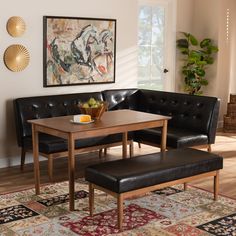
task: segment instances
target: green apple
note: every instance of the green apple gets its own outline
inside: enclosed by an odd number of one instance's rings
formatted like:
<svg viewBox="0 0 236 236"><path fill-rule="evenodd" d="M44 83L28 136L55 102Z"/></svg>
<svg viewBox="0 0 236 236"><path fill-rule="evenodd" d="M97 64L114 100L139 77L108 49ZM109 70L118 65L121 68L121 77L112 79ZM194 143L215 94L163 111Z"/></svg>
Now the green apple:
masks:
<svg viewBox="0 0 236 236"><path fill-rule="evenodd" d="M96 104L96 100L94 98L90 98L88 101L89 106L92 106Z"/></svg>
<svg viewBox="0 0 236 236"><path fill-rule="evenodd" d="M89 108L89 104L87 103L85 103L81 106L84 108Z"/></svg>

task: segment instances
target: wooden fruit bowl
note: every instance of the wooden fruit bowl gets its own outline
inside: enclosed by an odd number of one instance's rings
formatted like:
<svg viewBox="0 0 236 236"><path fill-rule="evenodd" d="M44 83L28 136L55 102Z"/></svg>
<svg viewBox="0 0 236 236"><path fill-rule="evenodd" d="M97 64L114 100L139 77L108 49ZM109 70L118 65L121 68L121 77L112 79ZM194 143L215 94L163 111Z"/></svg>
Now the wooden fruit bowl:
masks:
<svg viewBox="0 0 236 236"><path fill-rule="evenodd" d="M85 108L81 106L83 105L79 105L79 106L81 113L81 114L85 114L90 115L92 119L98 120L101 119L101 118L103 114L107 109L108 108L108 104L106 102L102 102L100 107L96 108L91 108L93 107Z"/></svg>

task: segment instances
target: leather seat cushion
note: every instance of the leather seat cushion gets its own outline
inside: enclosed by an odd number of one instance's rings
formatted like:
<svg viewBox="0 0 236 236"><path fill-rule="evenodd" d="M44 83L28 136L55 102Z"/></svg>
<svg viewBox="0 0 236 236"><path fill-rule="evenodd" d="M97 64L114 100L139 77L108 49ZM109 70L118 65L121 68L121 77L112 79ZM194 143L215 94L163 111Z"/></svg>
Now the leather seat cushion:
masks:
<svg viewBox="0 0 236 236"><path fill-rule="evenodd" d="M215 154L188 148L186 149L175 149L162 153L157 153L140 156L132 158L119 160L97 164L87 167L85 173L85 179L90 182L117 193L121 193L154 185L187 177L216 170L223 168L223 158Z"/></svg>
<svg viewBox="0 0 236 236"><path fill-rule="evenodd" d="M39 152L49 154L64 151L66 151L68 147L67 140L66 140L62 138L46 134L40 134L39 137ZM102 140L105 138L103 137L98 137L94 138L89 138L77 140L75 142L75 146L76 150L78 148L88 147L96 145ZM32 138L30 137L26 137L24 140L24 147L27 149L32 149Z"/></svg>
<svg viewBox="0 0 236 236"><path fill-rule="evenodd" d="M39 152L49 154L64 151L66 151L68 147L67 140L66 140L62 138L46 134L40 133L39 136ZM108 144L116 142L121 142L122 140L122 134L111 134L113 135L95 137L93 138L80 139L75 141L75 147L76 149L100 145ZM28 137L24 138L23 143L25 149L32 149L32 139L31 137ZM130 133L129 138L131 138L131 134Z"/></svg>
<svg viewBox="0 0 236 236"><path fill-rule="evenodd" d="M179 128L172 127L168 127L167 138L167 145L168 147L177 148L189 147L206 144L208 143L208 136L205 134L197 133L190 130L187 130ZM146 129L138 131L135 132L134 137L134 141L140 142L144 141L152 143L159 145L161 142L161 128L154 128L150 129Z"/></svg>

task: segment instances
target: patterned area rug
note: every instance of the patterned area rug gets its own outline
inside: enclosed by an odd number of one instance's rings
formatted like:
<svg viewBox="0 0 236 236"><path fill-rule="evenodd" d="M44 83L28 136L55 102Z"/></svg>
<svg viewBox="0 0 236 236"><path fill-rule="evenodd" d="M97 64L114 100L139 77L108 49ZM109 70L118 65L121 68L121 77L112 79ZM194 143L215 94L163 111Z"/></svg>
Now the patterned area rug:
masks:
<svg viewBox="0 0 236 236"><path fill-rule="evenodd" d="M136 235L141 236L158 235L162 236L179 235L189 236L222 235L236 235L236 200L221 196L217 202L213 202L213 194L193 187L184 192L180 185L147 194L138 198L133 198L125 201L123 232L120 232L116 227L117 220L116 209L116 202L114 198L99 191L95 191L95 215L91 218L88 213L88 186L86 182L80 179L76 183L76 211L69 213L68 206L68 182L64 182L41 187L41 195L36 196L33 189L2 195L0 195L0 235L5 235L9 236L18 235L31 235L70 236L74 235L89 236L109 235L132 236Z"/></svg>

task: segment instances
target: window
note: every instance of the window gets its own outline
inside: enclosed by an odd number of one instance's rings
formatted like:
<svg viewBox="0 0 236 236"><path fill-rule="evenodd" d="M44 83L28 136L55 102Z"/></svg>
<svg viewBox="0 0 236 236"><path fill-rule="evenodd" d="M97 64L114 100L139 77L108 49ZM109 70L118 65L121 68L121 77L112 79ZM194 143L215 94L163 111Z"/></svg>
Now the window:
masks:
<svg viewBox="0 0 236 236"><path fill-rule="evenodd" d="M141 2L139 6L138 23L138 87L142 88L160 90L172 90L173 84L167 83L168 77L166 72L170 71L169 67L173 68L171 75L173 79L174 66L175 50L175 37L173 37L173 29L172 25L173 21L173 15L170 9L173 6L170 3L174 1L170 0L162 1L158 0L146 0Z"/></svg>

